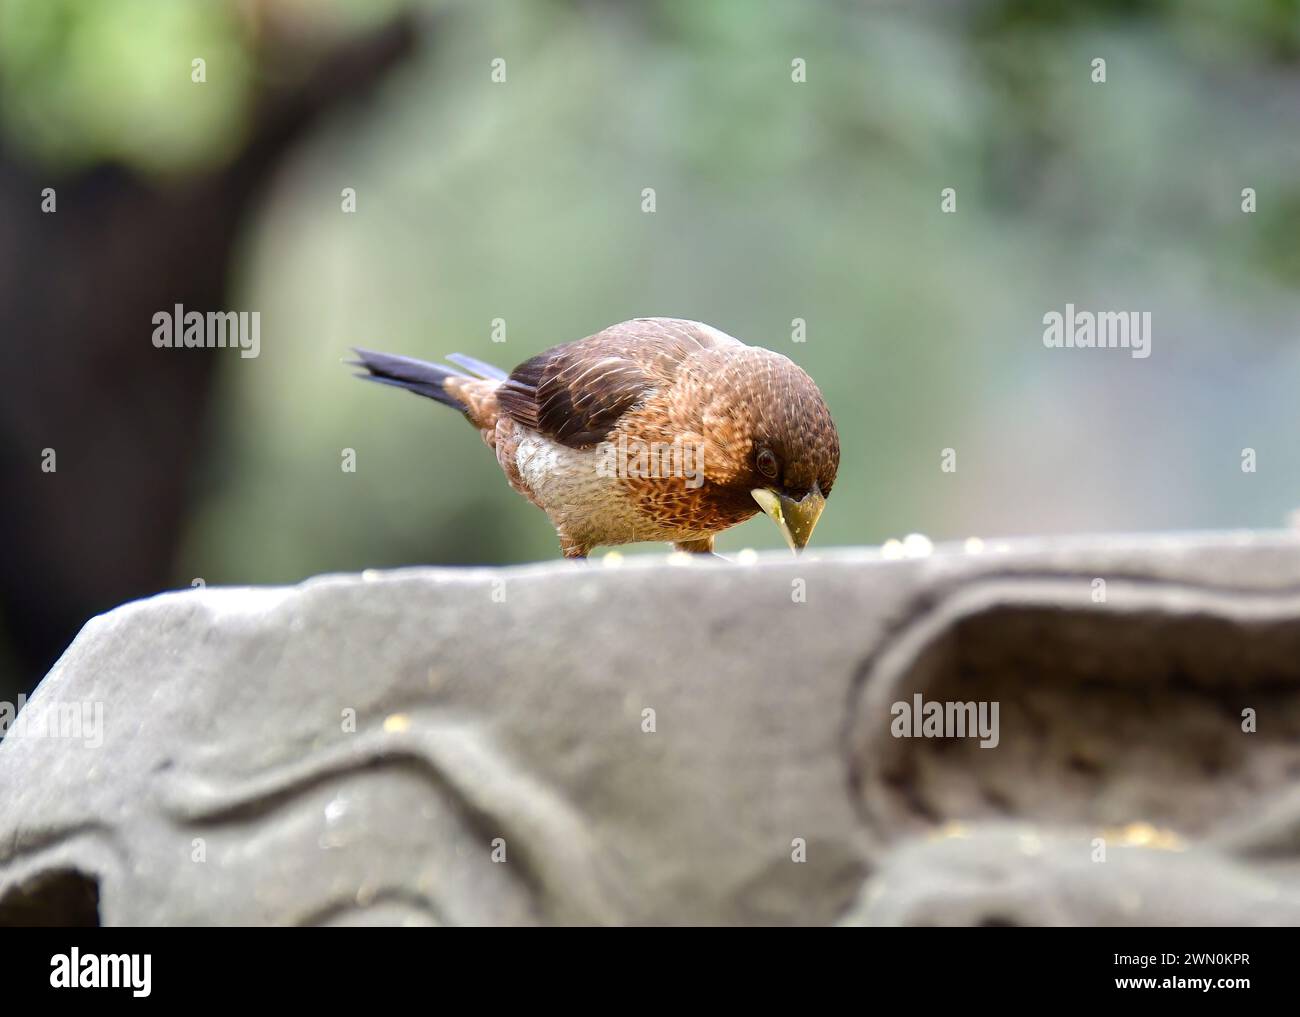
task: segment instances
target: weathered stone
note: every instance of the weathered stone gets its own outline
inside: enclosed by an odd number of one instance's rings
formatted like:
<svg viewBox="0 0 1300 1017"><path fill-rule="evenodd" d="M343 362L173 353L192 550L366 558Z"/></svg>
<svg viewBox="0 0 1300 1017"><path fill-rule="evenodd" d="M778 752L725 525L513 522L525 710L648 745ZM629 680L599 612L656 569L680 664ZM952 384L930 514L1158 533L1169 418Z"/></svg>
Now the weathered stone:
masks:
<svg viewBox="0 0 1300 1017"><path fill-rule="evenodd" d="M1021 541L976 555L943 546L924 559L885 561L869 550L763 558L755 565L628 558L619 568L561 563L505 569L420 569L317 578L294 588L189 590L126 605L89 623L20 714L26 725L0 742L0 922L95 919L107 924L817 923L1300 923L1300 540L1281 534ZM998 744L982 749L977 738L893 737L893 705L922 701L998 703ZM47 719L65 736L75 715L86 723L80 737L38 737Z"/></svg>

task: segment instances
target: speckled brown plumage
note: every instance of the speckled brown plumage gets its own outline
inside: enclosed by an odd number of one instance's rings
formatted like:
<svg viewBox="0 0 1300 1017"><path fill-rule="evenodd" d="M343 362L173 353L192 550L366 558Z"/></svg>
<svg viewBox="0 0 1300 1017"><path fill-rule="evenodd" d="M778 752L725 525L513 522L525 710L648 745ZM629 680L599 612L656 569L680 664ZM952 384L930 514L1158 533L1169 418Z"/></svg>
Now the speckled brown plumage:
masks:
<svg viewBox="0 0 1300 1017"><path fill-rule="evenodd" d="M711 551L713 535L759 512L753 491L768 488L790 506L811 494L815 500L830 495L839 463L838 435L818 387L802 369L780 354L747 345L707 325L678 319L646 318L620 323L586 338L549 349L518 366L509 376L467 357L448 358L473 372L358 350L367 378L412 390L461 409L493 449L510 485L549 514L567 557L585 556L594 546L662 539L690 551Z"/></svg>

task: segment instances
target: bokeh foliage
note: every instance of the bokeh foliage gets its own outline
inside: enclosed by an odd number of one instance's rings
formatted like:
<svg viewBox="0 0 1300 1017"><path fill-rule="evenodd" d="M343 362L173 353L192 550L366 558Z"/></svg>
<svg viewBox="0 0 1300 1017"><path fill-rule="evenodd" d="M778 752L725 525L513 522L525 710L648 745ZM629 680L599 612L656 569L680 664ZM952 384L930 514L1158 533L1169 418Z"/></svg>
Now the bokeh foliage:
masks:
<svg viewBox="0 0 1300 1017"><path fill-rule="evenodd" d="M669 0L645 3L497 1L428 4L428 44L378 94L315 132L275 181L242 241L232 307L262 311L262 358L227 360L219 409L202 440L210 450L177 576L217 582L285 581L322 571L426 562L502 562L554 557L555 539L543 517L506 488L490 455L456 415L422 400L354 382L340 362L352 343L432 358L457 350L510 367L543 347L648 313L697 318L794 357L820 382L840 428L845 462L815 544L873 543L914 530L939 538L1012 534L1280 525L1300 497L1295 415L1300 311L1300 14L1294 2L892 3ZM246 132L258 35L250 8L285 7L304 23L363 24L400 4L230 4L197 0L8 0L0 6L0 105L6 144L63 172L109 160L155 176L194 174L229 157ZM1041 315L1064 307L1154 312L1154 356L1043 349ZM780 547L775 530L761 518L724 536L720 549ZM190 84L190 59L208 59L208 84ZM958 189L958 214L938 213L943 187ZM1258 450L1259 473L1240 472L1241 448ZM957 448L958 473L939 472L942 448ZM1241 188L1258 190L1259 212L1241 213ZM357 214L340 212L341 188L357 189ZM341 449L357 449L358 473L340 472ZM808 320L807 344L789 341L794 317ZM1107 83L1090 82L1090 60L1107 59ZM490 60L507 60L508 83L491 83ZM790 82L792 58L807 60L807 84ZM656 188L658 212L641 212L643 187ZM507 322L507 343L489 340L495 318Z"/></svg>

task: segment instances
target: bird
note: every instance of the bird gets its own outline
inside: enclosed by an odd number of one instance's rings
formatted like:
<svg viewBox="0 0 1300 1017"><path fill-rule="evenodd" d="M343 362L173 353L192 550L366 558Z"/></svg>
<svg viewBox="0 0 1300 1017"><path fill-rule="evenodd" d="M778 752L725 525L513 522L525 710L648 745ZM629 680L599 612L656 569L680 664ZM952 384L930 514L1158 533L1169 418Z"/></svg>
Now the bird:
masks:
<svg viewBox="0 0 1300 1017"><path fill-rule="evenodd" d="M508 372L464 354L446 355L447 365L355 347L357 377L412 392L458 410L481 434L512 488L545 512L555 528L564 558L584 559L596 548L641 541L669 541L677 551L713 555L715 535L762 512L771 518L794 553L806 547L836 480L840 454L838 434L822 394L809 374L784 355L745 343L703 322L652 316L620 322L587 337L546 349Z"/></svg>

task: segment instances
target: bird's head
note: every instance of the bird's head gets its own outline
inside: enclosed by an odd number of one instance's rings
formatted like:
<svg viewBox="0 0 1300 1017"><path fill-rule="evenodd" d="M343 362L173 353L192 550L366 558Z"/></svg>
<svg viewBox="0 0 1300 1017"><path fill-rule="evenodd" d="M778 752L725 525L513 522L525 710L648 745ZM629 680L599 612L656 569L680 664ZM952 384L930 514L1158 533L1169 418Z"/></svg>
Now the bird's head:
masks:
<svg viewBox="0 0 1300 1017"><path fill-rule="evenodd" d="M840 454L838 434L821 393L809 375L788 358L768 350L750 347L739 357L733 355L706 384L707 409L704 416L706 445L705 476L719 496L735 505L756 505L776 523L788 545L796 552L808 543L836 479Z"/></svg>

